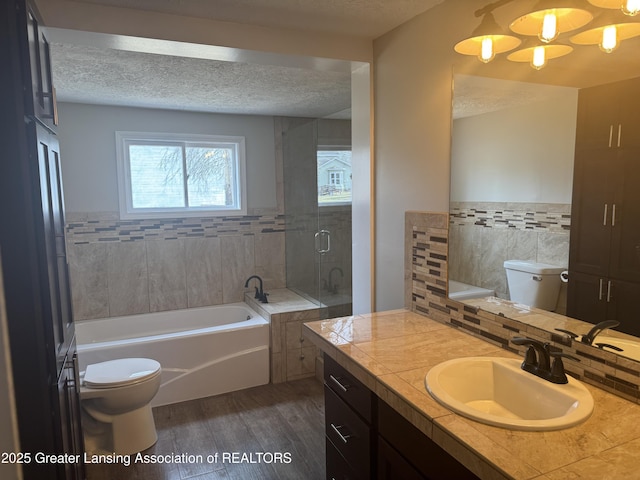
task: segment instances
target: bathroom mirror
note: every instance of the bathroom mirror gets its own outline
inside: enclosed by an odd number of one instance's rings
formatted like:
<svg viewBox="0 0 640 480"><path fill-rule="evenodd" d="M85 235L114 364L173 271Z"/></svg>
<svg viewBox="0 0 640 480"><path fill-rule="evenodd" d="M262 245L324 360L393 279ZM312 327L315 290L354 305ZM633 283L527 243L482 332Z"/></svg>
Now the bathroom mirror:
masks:
<svg viewBox="0 0 640 480"><path fill-rule="evenodd" d="M498 300L488 302L480 299L490 295L509 300L505 260L523 260L548 264L567 270L571 235L571 203L578 89L640 76L640 38L625 41L613 55L605 55L596 47L579 47L569 56L551 62L541 71L534 70L527 64L517 64L500 57L486 65L473 58L459 58L454 66L449 247L450 298L524 322L535 321L536 325L550 331L561 328L585 335L593 324L563 317L566 310L566 284L562 284L556 305L548 314L533 313L523 303L515 307ZM609 332L614 336L631 341L635 338L623 333ZM629 357L640 361L628 348Z"/></svg>

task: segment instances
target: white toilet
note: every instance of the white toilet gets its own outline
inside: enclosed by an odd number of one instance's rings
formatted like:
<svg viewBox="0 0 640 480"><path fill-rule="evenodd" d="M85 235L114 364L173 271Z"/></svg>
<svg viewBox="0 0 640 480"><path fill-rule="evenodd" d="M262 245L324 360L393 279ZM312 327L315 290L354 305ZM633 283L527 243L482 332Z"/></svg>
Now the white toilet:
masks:
<svg viewBox="0 0 640 480"><path fill-rule="evenodd" d="M504 262L504 267L506 271L510 297L512 301L533 307L550 311L554 311L556 307L561 284L561 274L565 268L547 264L534 262L515 260L509 260Z"/></svg>
<svg viewBox="0 0 640 480"><path fill-rule="evenodd" d="M133 454L149 448L158 440L150 403L159 390L161 379L161 364L155 360L144 358L125 358L92 364L87 366L85 371L80 373L81 379L80 397L83 410L83 428L85 443L85 448L88 453L100 453Z"/></svg>

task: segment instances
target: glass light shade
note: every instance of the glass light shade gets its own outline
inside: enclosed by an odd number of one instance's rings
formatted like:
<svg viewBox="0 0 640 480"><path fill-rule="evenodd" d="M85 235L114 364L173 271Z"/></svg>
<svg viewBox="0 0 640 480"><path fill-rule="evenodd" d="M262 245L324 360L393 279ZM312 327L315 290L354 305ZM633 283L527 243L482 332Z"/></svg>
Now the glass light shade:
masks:
<svg viewBox="0 0 640 480"><path fill-rule="evenodd" d="M551 4L547 1L542 1L536 4L535 10L514 20L510 25L510 29L517 34L529 36L538 36L540 40L546 43L553 41L561 33L568 32L582 27L588 23L593 19L593 15L588 11L580 8L576 8L569 6L563 8L563 1L557 1L558 6L554 7L544 8ZM552 26L555 22L555 28Z"/></svg>
<svg viewBox="0 0 640 480"><path fill-rule="evenodd" d="M560 57L572 53L573 49L570 45L561 45L557 44L551 45L544 44L537 46L521 49L511 53L507 57L508 60L515 62L529 63L534 69L538 70L542 68L547 64L548 60Z"/></svg>
<svg viewBox="0 0 640 480"><path fill-rule="evenodd" d="M634 16L640 13L640 0L587 0L593 5L602 8L617 9L621 9L623 13L630 16Z"/></svg>
<svg viewBox="0 0 640 480"><path fill-rule="evenodd" d="M483 63L487 63L493 59L496 54L503 53L512 50L520 45L521 40L514 36L510 35L501 28L495 21L492 14L489 13L484 16L482 21L478 27L472 32L471 37L459 42L454 46L454 50L458 53L465 55L470 55L478 57Z"/></svg>

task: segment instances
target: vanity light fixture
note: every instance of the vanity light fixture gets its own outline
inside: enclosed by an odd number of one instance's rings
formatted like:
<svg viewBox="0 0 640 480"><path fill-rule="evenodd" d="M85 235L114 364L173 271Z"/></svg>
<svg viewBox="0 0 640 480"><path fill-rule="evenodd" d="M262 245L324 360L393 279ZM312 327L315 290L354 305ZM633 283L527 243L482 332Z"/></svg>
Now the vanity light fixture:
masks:
<svg viewBox="0 0 640 480"><path fill-rule="evenodd" d="M593 19L593 15L588 11L580 7L579 3L573 0L539 0L535 5L532 12L526 14L518 18L511 23L510 29L517 34L529 36L537 36L544 43L549 43L555 40L559 34L577 29L584 26Z"/></svg>
<svg viewBox="0 0 640 480"><path fill-rule="evenodd" d="M634 16L640 13L640 0L588 0L592 5L603 8L614 9L620 9L626 15L630 16Z"/></svg>
<svg viewBox="0 0 640 480"><path fill-rule="evenodd" d="M568 45L555 44L551 45L545 44L541 44L518 50L508 55L507 59L514 62L528 62L532 68L539 70L546 66L548 60L564 56L572 52L573 48Z"/></svg>
<svg viewBox="0 0 640 480"><path fill-rule="evenodd" d="M616 49L623 40L635 37L640 36L640 22L628 22L620 21L612 15L603 14L598 18L594 27L579 33L571 37L570 40L573 44L580 45L598 45L600 49L606 53L611 53Z"/></svg>
<svg viewBox="0 0 640 480"><path fill-rule="evenodd" d="M477 56L479 60L485 63L489 62L498 54L512 50L520 45L521 39L511 35L497 24L491 12L485 14L480 24L472 33L470 37L457 43L454 47L455 51L460 54Z"/></svg>

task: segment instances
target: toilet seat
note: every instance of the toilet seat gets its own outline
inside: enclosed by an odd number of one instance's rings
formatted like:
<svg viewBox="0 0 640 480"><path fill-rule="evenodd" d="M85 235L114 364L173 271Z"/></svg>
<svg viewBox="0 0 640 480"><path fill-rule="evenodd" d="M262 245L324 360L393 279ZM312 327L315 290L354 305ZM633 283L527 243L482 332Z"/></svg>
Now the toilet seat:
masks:
<svg viewBox="0 0 640 480"><path fill-rule="evenodd" d="M86 387L98 389L103 388L110 388L128 386L148 380L160 374L161 370L161 364L153 359L143 358L126 358L107 361L89 365L86 368L83 381Z"/></svg>

